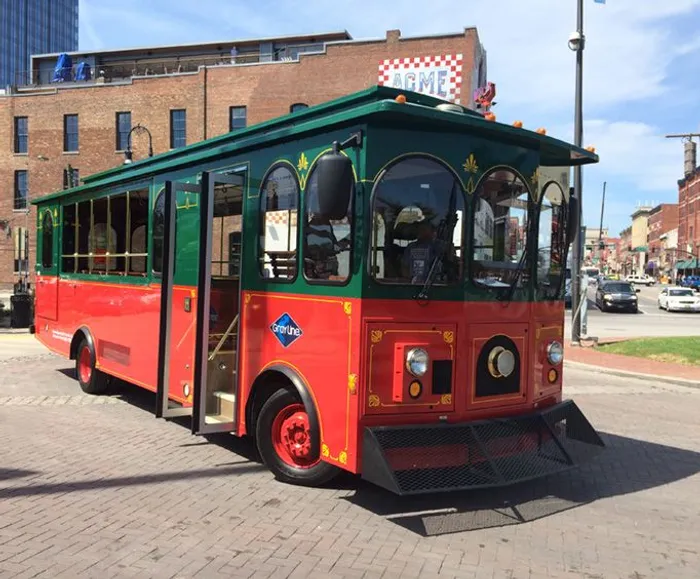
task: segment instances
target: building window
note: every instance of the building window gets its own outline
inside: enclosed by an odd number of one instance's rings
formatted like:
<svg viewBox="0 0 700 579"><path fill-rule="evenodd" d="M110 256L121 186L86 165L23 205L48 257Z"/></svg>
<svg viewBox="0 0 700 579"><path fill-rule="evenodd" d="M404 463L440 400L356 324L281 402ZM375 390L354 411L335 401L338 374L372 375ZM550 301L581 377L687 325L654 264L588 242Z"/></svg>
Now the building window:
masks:
<svg viewBox="0 0 700 579"><path fill-rule="evenodd" d="M170 148L173 149L186 146L186 111L183 109L179 110L170 110Z"/></svg>
<svg viewBox="0 0 700 579"><path fill-rule="evenodd" d="M300 189L296 176L288 166L280 164L270 170L262 182L260 197L260 210L259 237L260 241L259 262L261 275L265 278L279 280L291 280L296 277L297 267L297 224Z"/></svg>
<svg viewBox="0 0 700 579"><path fill-rule="evenodd" d="M27 236L27 229L23 227L18 227L14 229L14 273L28 272Z"/></svg>
<svg viewBox="0 0 700 579"><path fill-rule="evenodd" d="M27 209L28 193L28 174L27 170L15 170L14 187L14 210L23 210Z"/></svg>
<svg viewBox="0 0 700 579"><path fill-rule="evenodd" d="M298 111L303 110L308 108L308 105L304 103L295 103L290 106L290 113L294 113Z"/></svg>
<svg viewBox="0 0 700 579"><path fill-rule="evenodd" d="M321 213L319 205L318 171L312 170L305 191L305 214L303 261L305 278L313 282L342 283L349 279L351 268L352 224L352 197L345 215L342 219L330 219L328 215Z"/></svg>
<svg viewBox="0 0 700 579"><path fill-rule="evenodd" d="M79 169L69 166L63 170L63 190L79 186Z"/></svg>
<svg viewBox="0 0 700 579"><path fill-rule="evenodd" d="M128 149L128 136L131 129L131 112L116 112L116 151L124 151Z"/></svg>
<svg viewBox="0 0 700 579"><path fill-rule="evenodd" d="M245 106L231 106L230 109L230 131L241 129L247 127L247 110Z"/></svg>
<svg viewBox="0 0 700 579"><path fill-rule="evenodd" d="M64 152L77 152L79 148L78 127L78 114L69 114L64 116Z"/></svg>
<svg viewBox="0 0 700 579"><path fill-rule="evenodd" d="M14 152L18 154L24 154L28 153L28 117L14 117Z"/></svg>

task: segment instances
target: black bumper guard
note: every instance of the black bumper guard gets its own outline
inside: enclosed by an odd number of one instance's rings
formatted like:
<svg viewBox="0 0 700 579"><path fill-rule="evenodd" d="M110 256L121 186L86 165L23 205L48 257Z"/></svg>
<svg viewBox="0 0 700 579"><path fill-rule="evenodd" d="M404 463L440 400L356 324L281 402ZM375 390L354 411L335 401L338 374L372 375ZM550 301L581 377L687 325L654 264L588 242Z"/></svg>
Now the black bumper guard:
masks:
<svg viewBox="0 0 700 579"><path fill-rule="evenodd" d="M606 445L573 401L567 400L549 408L527 415L454 424L365 427L363 437L362 478L399 495L407 495L504 486L549 475L570 469L589 460L602 451Z"/></svg>

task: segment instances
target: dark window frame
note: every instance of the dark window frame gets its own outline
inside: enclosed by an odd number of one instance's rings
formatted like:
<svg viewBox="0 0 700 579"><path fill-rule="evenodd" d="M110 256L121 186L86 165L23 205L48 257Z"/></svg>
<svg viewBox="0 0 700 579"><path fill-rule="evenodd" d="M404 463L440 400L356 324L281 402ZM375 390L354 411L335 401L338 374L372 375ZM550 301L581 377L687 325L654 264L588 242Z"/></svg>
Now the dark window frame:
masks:
<svg viewBox="0 0 700 579"><path fill-rule="evenodd" d="M63 153L75 153L79 152L79 115L75 113L71 113L69 114L64 114L63 125ZM69 131L70 125L70 121L75 119L75 131ZM74 136L75 140L75 148L71 148L73 145L70 138Z"/></svg>
<svg viewBox="0 0 700 579"><path fill-rule="evenodd" d="M461 251L460 257L456 258L461 262L461 268L457 280L446 284L434 282L433 287L444 288L452 290L465 282L469 270L465 261L467 249L471 247L471 243L467 243L468 237L471 233L468 210L471 195L467 196L464 185L457 172L446 161L427 153L420 153L416 152L400 156L381 168L380 172L376 175L370 196L368 228L369 241L367 245L366 262L366 273L373 283L387 287L417 288L419 284L412 284L404 282L388 281L376 277L372 269L372 258L375 205L377 190L385 174L391 169L402 162L413 159L418 159L431 161L441 166L452 175L458 185L462 198L462 216L461 221L462 243L460 248L455 248Z"/></svg>
<svg viewBox="0 0 700 579"><path fill-rule="evenodd" d="M302 227L297 229L301 231L301 244L297 247L301 247L301 267L304 280L310 285L333 286L347 286L351 282L353 275L355 235L356 230L355 207L355 200L357 195L356 182L353 182L353 189L349 203L348 214L350 218L350 227L348 259L349 265L347 277L342 280L317 279L307 277L305 265L306 241L308 229L309 205L309 197L308 193L312 178L316 173L316 164L314 164L308 174L304 190L303 201L303 207L300 208L300 214L303 216Z"/></svg>
<svg viewBox="0 0 700 579"><path fill-rule="evenodd" d="M20 154L24 155L28 154L29 135L28 124L28 116L16 116L14 119L13 148L14 154ZM24 125L22 130L20 130L20 125Z"/></svg>
<svg viewBox="0 0 700 579"><path fill-rule="evenodd" d="M129 140L128 136L132 126L131 111L117 111L115 114L115 132L116 138L115 140L116 152L122 152L128 150L129 146ZM128 129L125 130L121 129L120 121L122 116L128 115Z"/></svg>
<svg viewBox="0 0 700 579"><path fill-rule="evenodd" d="M71 188L70 183L69 174L69 170L67 167L63 169L63 189L65 190ZM73 182L75 183L74 187L79 186L79 169L74 167L70 167L73 175Z"/></svg>
<svg viewBox="0 0 700 579"><path fill-rule="evenodd" d="M290 105L289 110L290 113L294 113L299 111L304 110L309 108L309 105L305 103L301 102L297 102Z"/></svg>
<svg viewBox="0 0 700 579"><path fill-rule="evenodd" d="M229 131L240 130L245 128L248 126L247 111L247 105L235 105L229 107ZM242 126L234 126L234 118L239 119L243 117L244 121ZM244 115L241 117L234 117L233 115L234 111L243 111Z"/></svg>
<svg viewBox="0 0 700 579"><path fill-rule="evenodd" d="M258 212L256 260L258 274L259 278L265 282L280 284L292 284L299 278L301 249L301 238L302 228L299 227L299 219L302 214L301 202L302 194L302 190L298 175L290 163L282 161L274 162L267 170L260 181ZM276 170L282 168L286 169L294 181L296 188L296 204L297 218L295 258L296 262L295 275L292 277L266 277L263 275L264 251L263 241L265 237L264 226L261 231L261 226L264 222L267 211L262 205L268 199L265 190L269 178Z"/></svg>
<svg viewBox="0 0 700 579"><path fill-rule="evenodd" d="M13 211L25 211L28 207L29 183L29 177L28 170L24 169L14 170L14 185L13 189L14 193L13 202ZM24 176L24 186L23 191L20 191L20 177ZM18 201L22 201L21 207L18 205Z"/></svg>
<svg viewBox="0 0 700 579"><path fill-rule="evenodd" d="M170 149L175 149L185 147L187 144L187 128L186 109L170 109ZM176 120L175 115L182 113L182 128L176 128L175 125ZM176 142L180 137L182 140L182 145Z"/></svg>

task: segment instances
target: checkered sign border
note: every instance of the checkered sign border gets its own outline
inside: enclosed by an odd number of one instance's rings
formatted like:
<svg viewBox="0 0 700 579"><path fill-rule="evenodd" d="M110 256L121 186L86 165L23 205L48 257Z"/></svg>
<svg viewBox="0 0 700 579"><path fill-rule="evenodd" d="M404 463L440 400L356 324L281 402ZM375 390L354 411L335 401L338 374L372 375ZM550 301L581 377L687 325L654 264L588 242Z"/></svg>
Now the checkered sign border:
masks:
<svg viewBox="0 0 700 579"><path fill-rule="evenodd" d="M397 70L406 69L419 65L438 68L447 68L450 73L448 77L449 89L447 99L459 104L461 94L463 57L462 53L453 55L447 55L401 58L387 59L379 63L379 85L383 85L391 86L391 73Z"/></svg>

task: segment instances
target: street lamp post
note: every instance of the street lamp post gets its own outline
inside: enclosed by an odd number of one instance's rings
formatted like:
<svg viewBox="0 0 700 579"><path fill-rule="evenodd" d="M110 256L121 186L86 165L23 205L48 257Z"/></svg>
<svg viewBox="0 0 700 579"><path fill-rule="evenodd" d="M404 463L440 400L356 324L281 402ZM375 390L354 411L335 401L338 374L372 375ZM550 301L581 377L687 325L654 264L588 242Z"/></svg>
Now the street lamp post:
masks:
<svg viewBox="0 0 700 579"><path fill-rule="evenodd" d="M574 134L574 144L578 147L582 147L583 133L583 117L582 102L583 80L583 53L585 42L585 38L583 30L583 0L577 0L577 22L576 31L569 37L569 48L576 53L575 119ZM571 288L572 298L572 330L571 338L572 344L579 344L581 335L581 310L580 306L582 289L581 284L581 227L579 226L573 245L572 254L572 284ZM574 195L578 200L578 218L577 223L582 224L582 170L580 165L575 165L574 170Z"/></svg>
<svg viewBox="0 0 700 579"><path fill-rule="evenodd" d="M132 141L131 139L132 133L136 132L138 134L142 133L146 133L148 137L149 141L148 158L153 157L152 136L148 128L140 124L138 124L129 131L127 138L127 148L124 153L125 157L124 164L132 163L133 158L133 154L131 145Z"/></svg>

